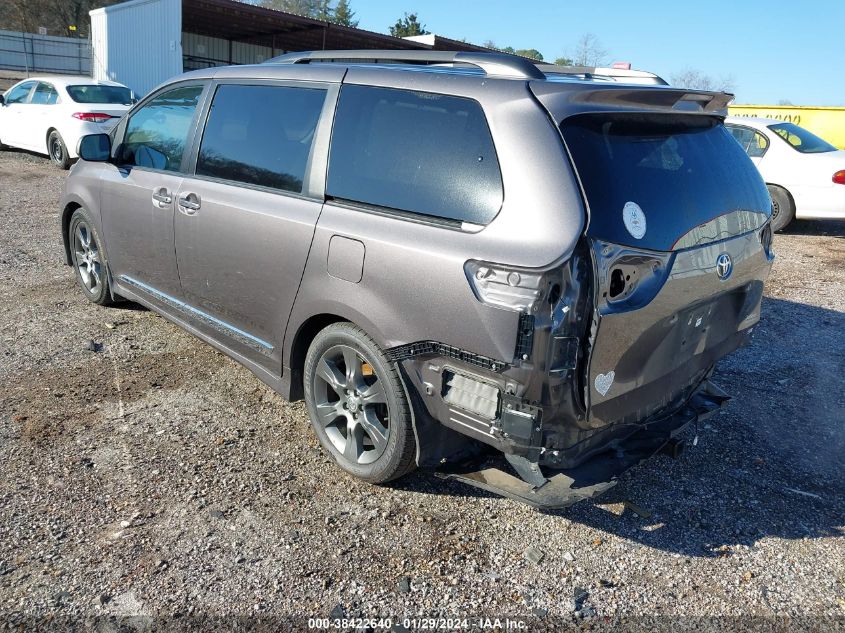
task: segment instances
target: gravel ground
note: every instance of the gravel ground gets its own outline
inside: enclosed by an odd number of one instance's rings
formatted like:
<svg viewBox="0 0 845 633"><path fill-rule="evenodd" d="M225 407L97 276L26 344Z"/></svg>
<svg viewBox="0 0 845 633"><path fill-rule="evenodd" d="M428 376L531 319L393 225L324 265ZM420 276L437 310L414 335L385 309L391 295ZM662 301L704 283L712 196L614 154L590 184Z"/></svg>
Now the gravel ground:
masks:
<svg viewBox="0 0 845 633"><path fill-rule="evenodd" d="M652 622L749 626L790 617L812 629L845 628L845 448L845 222L799 222L775 238L776 260L755 342L720 364L715 380L736 397L725 411L698 430L699 440L679 461L660 456L630 471L607 496L562 511L542 512L418 471L390 487L373 487L341 474L316 444L303 405L286 403L243 368L152 313L136 307L102 308L87 304L60 258L56 205L64 177L43 158L17 151L0 153L0 495L0 626L24 630L85 618L150 627L150 617L183 629L213 615L221 627L263 620L278 629L307 630L307 617L510 616L532 630L607 624L629 628L651 616ZM91 340L103 346L99 352L88 351Z"/></svg>

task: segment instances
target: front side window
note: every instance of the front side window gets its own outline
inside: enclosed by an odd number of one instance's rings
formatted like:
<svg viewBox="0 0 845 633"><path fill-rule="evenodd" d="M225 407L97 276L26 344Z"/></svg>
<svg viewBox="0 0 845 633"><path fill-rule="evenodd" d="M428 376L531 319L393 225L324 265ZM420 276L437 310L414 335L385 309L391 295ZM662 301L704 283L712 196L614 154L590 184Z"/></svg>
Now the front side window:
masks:
<svg viewBox="0 0 845 633"><path fill-rule="evenodd" d="M197 161L196 174L292 192L301 193L317 126L327 93L323 89L281 86L234 85L225 84L218 87L208 117Z"/></svg>
<svg viewBox="0 0 845 633"><path fill-rule="evenodd" d="M484 113L476 101L465 98L404 90L345 85L341 90L333 132L326 192L331 197L445 219L476 224L487 224L496 216L503 200L503 188L499 164Z"/></svg>
<svg viewBox="0 0 845 633"><path fill-rule="evenodd" d="M29 82L25 82L12 89L5 95L4 100L7 105L23 103L27 98L32 88L36 83L31 81Z"/></svg>
<svg viewBox="0 0 845 633"><path fill-rule="evenodd" d="M802 153L820 153L837 151L836 147L805 129L798 126L792 123L786 122L770 125L769 128L771 130L790 145L795 150Z"/></svg>
<svg viewBox="0 0 845 633"><path fill-rule="evenodd" d="M168 171L179 171L191 125L203 86L199 85L177 87L159 94L146 103L132 115L128 122L120 156L123 164Z"/></svg>
<svg viewBox="0 0 845 633"><path fill-rule="evenodd" d="M131 89L122 86L100 85L92 84L94 85L75 85L67 87L67 91L72 100L78 103L93 104L113 104L130 105L133 101Z"/></svg>
<svg viewBox="0 0 845 633"><path fill-rule="evenodd" d="M755 130L742 126L726 125L726 127L731 134L741 145L749 157L754 158L762 157L768 148L769 142L762 134Z"/></svg>
<svg viewBox="0 0 845 633"><path fill-rule="evenodd" d="M32 104L47 105L52 105L58 102L58 93L52 85L41 81L37 86L32 96L31 101Z"/></svg>

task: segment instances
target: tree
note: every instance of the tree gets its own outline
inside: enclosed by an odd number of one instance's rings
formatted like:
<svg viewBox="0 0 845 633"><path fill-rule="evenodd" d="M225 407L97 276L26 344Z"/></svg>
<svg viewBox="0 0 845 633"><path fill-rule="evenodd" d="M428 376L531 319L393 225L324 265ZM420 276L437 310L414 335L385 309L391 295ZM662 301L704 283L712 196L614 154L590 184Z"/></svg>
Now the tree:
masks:
<svg viewBox="0 0 845 633"><path fill-rule="evenodd" d="M794 104L788 99L780 99L777 105L782 106L793 106Z"/></svg>
<svg viewBox="0 0 845 633"><path fill-rule="evenodd" d="M586 33L579 38L572 56L572 60L575 65L584 66L603 66L606 62L606 58L608 54L607 49L603 47L597 36L591 33Z"/></svg>
<svg viewBox="0 0 845 633"><path fill-rule="evenodd" d="M394 25L389 27L390 34L395 37L406 37L411 36L424 35L430 33L425 29L425 25L420 23L416 13L410 13L405 12L403 17L398 20Z"/></svg>
<svg viewBox="0 0 845 633"><path fill-rule="evenodd" d="M317 0L315 9L316 9L314 17L315 18L322 21L332 21L334 13L332 9L330 0Z"/></svg>
<svg viewBox="0 0 845 633"><path fill-rule="evenodd" d="M328 3L321 0L261 0L261 6L306 17L318 19L322 9L328 10Z"/></svg>
<svg viewBox="0 0 845 633"><path fill-rule="evenodd" d="M557 57L554 62L555 65L568 66L573 66L574 64L573 59L566 57Z"/></svg>
<svg viewBox="0 0 845 633"><path fill-rule="evenodd" d="M112 4L118 0L3 0L0 4L0 28L33 32L39 27L47 28L48 34L81 37L88 35L89 26L88 11Z"/></svg>
<svg viewBox="0 0 845 633"><path fill-rule="evenodd" d="M733 92L735 82L732 76L724 76L716 79L695 69L687 69L671 76L671 84L676 87L695 90Z"/></svg>
<svg viewBox="0 0 845 633"><path fill-rule="evenodd" d="M358 26L358 20L354 20L355 12L351 10L348 0L339 0L339 1L334 11L333 22L337 23L337 24L354 28Z"/></svg>
<svg viewBox="0 0 845 633"><path fill-rule="evenodd" d="M511 46L501 47L491 40L485 40L482 45L486 48L509 54L525 57L539 61L543 61L543 56L537 49L515 49Z"/></svg>
<svg viewBox="0 0 845 633"><path fill-rule="evenodd" d="M520 56L525 57L539 61L543 61L543 56L538 50L531 48L533 49L518 49L514 51L515 54Z"/></svg>
<svg viewBox="0 0 845 633"><path fill-rule="evenodd" d="M351 8L348 0L338 0L337 4L333 9L331 0L261 0L261 6L299 15L322 21L331 22L345 26L357 27L358 21L353 19L355 14Z"/></svg>

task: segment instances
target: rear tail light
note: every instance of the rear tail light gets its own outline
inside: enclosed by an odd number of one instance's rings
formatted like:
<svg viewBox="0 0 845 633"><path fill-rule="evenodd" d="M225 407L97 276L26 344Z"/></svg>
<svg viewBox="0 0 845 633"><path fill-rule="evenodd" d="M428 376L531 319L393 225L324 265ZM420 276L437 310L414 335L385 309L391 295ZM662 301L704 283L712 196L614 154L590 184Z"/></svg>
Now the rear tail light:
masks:
<svg viewBox="0 0 845 633"><path fill-rule="evenodd" d="M72 114L73 117L86 122L103 123L113 118L112 115L107 114L103 113L89 112L78 112Z"/></svg>
<svg viewBox="0 0 845 633"><path fill-rule="evenodd" d="M837 184L841 184L845 185L845 170L841 170L833 174L832 181Z"/></svg>

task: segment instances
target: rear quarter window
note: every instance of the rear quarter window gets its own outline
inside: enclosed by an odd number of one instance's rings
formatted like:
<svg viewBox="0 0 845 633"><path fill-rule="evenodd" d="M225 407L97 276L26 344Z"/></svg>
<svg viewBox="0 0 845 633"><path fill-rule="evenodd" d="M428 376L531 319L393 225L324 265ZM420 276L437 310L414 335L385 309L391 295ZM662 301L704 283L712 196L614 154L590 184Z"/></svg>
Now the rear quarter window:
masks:
<svg viewBox="0 0 845 633"><path fill-rule="evenodd" d="M496 215L503 201L503 189L500 170L490 132L481 106L472 99L428 93L351 85L345 85L341 90L333 132L326 193L331 197L459 222L487 225Z"/></svg>

